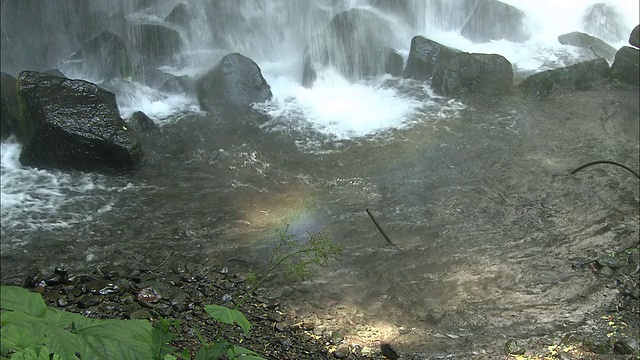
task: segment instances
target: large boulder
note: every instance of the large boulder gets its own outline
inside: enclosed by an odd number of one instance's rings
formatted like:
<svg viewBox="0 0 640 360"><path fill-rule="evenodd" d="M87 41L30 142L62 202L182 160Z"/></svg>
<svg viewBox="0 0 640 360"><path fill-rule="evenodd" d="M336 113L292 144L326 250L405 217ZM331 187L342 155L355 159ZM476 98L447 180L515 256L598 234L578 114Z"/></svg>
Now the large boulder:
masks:
<svg viewBox="0 0 640 360"><path fill-rule="evenodd" d="M524 13L515 7L496 0L478 0L468 20L461 30L462 35L474 42L481 43L488 42L492 40L501 40L503 39L516 42L522 42L528 39L529 35L525 30L523 23Z"/></svg>
<svg viewBox="0 0 640 360"><path fill-rule="evenodd" d="M153 24L139 24L132 26L129 30L129 36L132 40L133 44L142 56L146 57L147 61L156 62L161 62L173 56L180 51L183 45L183 41L178 31L163 25Z"/></svg>
<svg viewBox="0 0 640 360"><path fill-rule="evenodd" d="M196 85L196 92L199 103L203 110L211 110L218 105L230 104L243 107L256 103L264 102L270 100L272 96L270 87L262 75L260 67L252 60L238 53L235 53L224 56L217 65L197 80Z"/></svg>
<svg viewBox="0 0 640 360"><path fill-rule="evenodd" d="M172 76L166 80L164 82L159 89L164 92L182 94L195 94L195 80L185 74L180 76Z"/></svg>
<svg viewBox="0 0 640 360"><path fill-rule="evenodd" d="M446 63L456 54L461 51L443 45L439 43L421 36L416 36L411 40L410 52L408 57L406 66L403 73L403 77L408 78L412 78L418 80L430 80L438 65Z"/></svg>
<svg viewBox="0 0 640 360"><path fill-rule="evenodd" d="M590 6L585 12L582 19L583 23L583 29L587 32L604 40L610 42L616 42L624 40L628 31L626 27L623 15L612 5L604 3L598 3Z"/></svg>
<svg viewBox="0 0 640 360"><path fill-rule="evenodd" d="M130 77L133 73L133 67L124 40L118 35L105 31L87 42L62 65L64 72L79 72L86 77L107 80L117 78Z"/></svg>
<svg viewBox="0 0 640 360"><path fill-rule="evenodd" d="M351 79L360 79L367 76L383 74L385 70L385 63L391 51L389 47L394 41L394 32L389 22L370 10L359 8L355 8L340 13L333 17L327 28L312 39L307 49L308 62L316 66L326 63L332 66L345 76Z"/></svg>
<svg viewBox="0 0 640 360"><path fill-rule="evenodd" d="M173 9L167 16L165 19L166 22L174 24L180 26L185 29L188 29L190 23L194 18L194 16L188 8L187 4L183 3L178 3Z"/></svg>
<svg viewBox="0 0 640 360"><path fill-rule="evenodd" d="M637 86L640 85L640 50L626 46L621 47L615 55L614 61L611 67L612 76L626 83Z"/></svg>
<svg viewBox="0 0 640 360"><path fill-rule="evenodd" d="M17 80L12 76L3 72L0 75L0 139L4 140L15 133L18 117Z"/></svg>
<svg viewBox="0 0 640 360"><path fill-rule="evenodd" d="M630 35L628 40L629 44L637 48L640 48L640 25L637 25L632 31Z"/></svg>
<svg viewBox="0 0 640 360"><path fill-rule="evenodd" d="M582 32L572 32L558 36L558 40L561 44L573 46L589 50L593 52L598 57L602 57L608 60L613 59L617 50L600 39Z"/></svg>
<svg viewBox="0 0 640 360"><path fill-rule="evenodd" d="M499 95L509 93L513 85L513 70L512 65L507 59L500 55L494 54L482 54L461 52L456 54L445 64L437 68L432 78L432 87L436 93L449 96L462 95Z"/></svg>
<svg viewBox="0 0 640 360"><path fill-rule="evenodd" d="M120 116L116 101L115 95L87 81L67 79L35 71L24 71L18 77L18 94L20 110L18 137L23 144L20 161L23 165L47 168L74 169L84 171L122 171L135 169L141 164L142 153L137 135L128 126Z"/></svg>
<svg viewBox="0 0 640 360"><path fill-rule="evenodd" d="M393 76L401 76L403 71L404 65L404 60L402 56L397 52L393 50L390 50L387 56L384 69L385 73L389 74Z"/></svg>
<svg viewBox="0 0 640 360"><path fill-rule="evenodd" d="M572 65L567 67L540 72L526 78L519 86L524 95L532 97L539 100L543 100L553 93L564 90L589 90L597 84L602 82L606 82L611 74L611 70L606 60L599 58L596 59Z"/></svg>

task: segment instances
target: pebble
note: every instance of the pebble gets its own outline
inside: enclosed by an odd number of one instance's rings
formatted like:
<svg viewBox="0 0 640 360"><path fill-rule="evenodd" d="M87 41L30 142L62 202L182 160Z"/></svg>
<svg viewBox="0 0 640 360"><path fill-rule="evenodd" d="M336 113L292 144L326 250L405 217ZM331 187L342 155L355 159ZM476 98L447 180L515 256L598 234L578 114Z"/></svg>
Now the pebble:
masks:
<svg viewBox="0 0 640 360"><path fill-rule="evenodd" d="M390 344L386 343L382 343L380 346L382 354L382 355L388 359L393 360L397 360L399 357L398 353L395 350Z"/></svg>
<svg viewBox="0 0 640 360"><path fill-rule="evenodd" d="M598 275L605 277L609 277L613 275L613 269L609 267L605 266L604 266L597 271Z"/></svg>
<svg viewBox="0 0 640 360"><path fill-rule="evenodd" d="M601 266L604 267L608 267L614 269L621 267L621 264L619 260L614 257L610 256L602 256L597 259L597 263Z"/></svg>
<svg viewBox="0 0 640 360"><path fill-rule="evenodd" d="M285 323L281 322L277 322L279 323L276 323L274 327L275 327L276 331L281 332L285 332L288 328L288 327Z"/></svg>
<svg viewBox="0 0 640 360"><path fill-rule="evenodd" d="M617 341L614 346L614 351L617 353L626 355L629 354L636 354L640 351L640 347L637 339L627 336L621 336Z"/></svg>
<svg viewBox="0 0 640 360"><path fill-rule="evenodd" d="M338 346L334 352L334 356L339 359L346 358L350 355L350 350L348 345L346 344L340 344Z"/></svg>

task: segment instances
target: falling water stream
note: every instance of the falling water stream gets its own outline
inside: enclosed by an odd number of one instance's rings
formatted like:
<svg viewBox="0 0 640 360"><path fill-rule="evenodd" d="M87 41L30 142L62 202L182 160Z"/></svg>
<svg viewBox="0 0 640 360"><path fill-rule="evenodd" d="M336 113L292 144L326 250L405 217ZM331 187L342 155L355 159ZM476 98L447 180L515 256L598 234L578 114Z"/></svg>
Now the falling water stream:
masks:
<svg viewBox="0 0 640 360"><path fill-rule="evenodd" d="M525 24L533 36L523 44L502 40L476 45L459 34L465 18L463 2L410 0L396 8L385 8L382 1L219 1L187 0L195 19L180 33L186 42L178 57L156 67L174 75L198 76L229 52L239 52L257 61L275 97L246 115L201 112L193 95L164 93L140 81L123 80L107 84L116 94L121 115L126 119L135 111L145 111L161 129L142 138L146 153L145 165L135 173L120 176L26 168L19 164L20 145L12 138L2 142L2 217L1 234L2 282L19 280L32 269L45 269L60 265L72 269L92 269L106 264L150 268L172 254L166 267L185 262L242 268L263 266L276 243L274 231L288 224L292 233L303 238L306 231L324 231L345 249L345 259L317 271L313 280L302 283L279 282L279 295L299 313L350 331L354 344L390 339L429 353L470 353L515 335L561 331L583 323L588 310L604 302L611 291L596 285L593 276L573 271L568 258L592 256L609 251L638 236L638 183L619 170L596 170L577 176L562 176L574 166L596 159L615 159L638 169L638 94L614 90L563 94L545 103L512 97L478 105L435 95L427 83L384 75L353 82L329 67L320 71L313 88L301 87L302 55L308 40L341 11L358 6L376 12L394 31L389 44L407 59L411 37L420 34L465 51L503 54L522 75L581 61L579 52L556 41L559 34L583 30L582 15L595 1L504 1L525 11ZM85 26L73 17L73 11L99 12L114 20L120 14L129 22L164 23L176 0L107 2L85 1L80 11L74 1L2 5L2 70L15 75L25 68L43 70L57 66L70 77L102 82L65 65L65 59L85 40L73 28ZM637 1L607 1L620 15L616 23L628 33L639 22ZM364 209L370 208L399 249L390 248L369 218ZM27 12L40 31L28 32L19 18ZM626 38L607 40L618 49ZM47 47L43 58L29 53Z"/></svg>

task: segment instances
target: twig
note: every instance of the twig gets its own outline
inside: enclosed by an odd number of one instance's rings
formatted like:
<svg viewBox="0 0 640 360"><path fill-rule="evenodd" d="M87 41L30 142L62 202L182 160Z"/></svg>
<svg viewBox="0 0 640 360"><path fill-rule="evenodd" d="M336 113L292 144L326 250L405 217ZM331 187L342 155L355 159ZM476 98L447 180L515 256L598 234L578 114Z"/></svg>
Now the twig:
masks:
<svg viewBox="0 0 640 360"><path fill-rule="evenodd" d="M609 164L613 165L618 166L628 171L640 179L640 175L628 167L619 163L613 161L605 160L600 160L596 161L593 161L583 165L570 172L571 176L572 175L588 167L599 164Z"/></svg>
<svg viewBox="0 0 640 360"><path fill-rule="evenodd" d="M173 250L171 250L168 256L158 265L152 269L143 274L143 276L145 276L153 272L166 263L172 254L173 252Z"/></svg>
<svg viewBox="0 0 640 360"><path fill-rule="evenodd" d="M400 248L391 241L379 224L376 220L373 215L368 208L365 210L376 226L387 242L392 245L392 246L398 250L400 250Z"/></svg>

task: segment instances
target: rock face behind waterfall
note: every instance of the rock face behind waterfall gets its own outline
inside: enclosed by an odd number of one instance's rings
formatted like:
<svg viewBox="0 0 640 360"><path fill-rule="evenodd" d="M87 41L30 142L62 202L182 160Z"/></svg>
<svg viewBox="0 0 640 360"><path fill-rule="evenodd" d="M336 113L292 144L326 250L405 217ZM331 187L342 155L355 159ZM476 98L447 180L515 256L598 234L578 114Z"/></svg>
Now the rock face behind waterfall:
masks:
<svg viewBox="0 0 640 360"><path fill-rule="evenodd" d="M637 25L632 31L630 35L628 40L629 44L637 48L640 48L640 25Z"/></svg>
<svg viewBox="0 0 640 360"><path fill-rule="evenodd" d="M481 54L461 52L456 54L448 61L437 68L432 78L432 86L435 92L444 95L499 95L508 93L513 86L513 71L511 63L501 55L491 54Z"/></svg>
<svg viewBox="0 0 640 360"><path fill-rule="evenodd" d="M0 139L4 140L15 133L18 116L18 110L17 87L16 89L17 80L12 76L3 72L0 75Z"/></svg>
<svg viewBox="0 0 640 360"><path fill-rule="evenodd" d="M237 53L227 55L213 68L197 80L196 87L196 92L199 103L203 110L211 110L218 105L231 104L237 106L248 106L254 103L258 103L267 101L271 99L272 95L270 87L262 75L261 70L253 60Z"/></svg>
<svg viewBox="0 0 640 360"><path fill-rule="evenodd" d="M360 79L367 76L379 75L385 73L385 66L392 50L388 47L392 41L393 31L388 22L373 12L365 9L356 8L345 11L334 16L327 28L312 39L304 54L305 71L308 76L303 76L303 83L308 84L309 74L316 72L313 65L331 65L346 77L353 79Z"/></svg>
<svg viewBox="0 0 640 360"><path fill-rule="evenodd" d="M132 75L133 71L131 61L124 40L118 35L105 31L92 39L85 42L79 50L71 56L69 60L65 65L66 69L78 71L89 76L104 79L109 79L125 77Z"/></svg>
<svg viewBox="0 0 640 360"><path fill-rule="evenodd" d="M131 130L119 115L115 95L89 82L78 80L73 80L33 71L25 71L20 74L18 81L18 94L20 110L18 137L23 144L20 161L23 165L50 168L73 169L85 171L116 171L131 170L140 165L142 154L137 135Z"/></svg>
<svg viewBox="0 0 640 360"><path fill-rule="evenodd" d="M403 77L407 78L411 78L419 80L429 80L435 71L436 67L449 61L456 54L461 51L447 47L439 43L421 36L415 36L412 40L409 54L406 66L403 73Z"/></svg>
<svg viewBox="0 0 640 360"><path fill-rule="evenodd" d="M496 0L477 0L474 8L468 20L461 31L463 36L475 42L479 43L505 39L510 41L521 42L528 40L529 36L525 30L523 24L524 13L519 9Z"/></svg>
<svg viewBox="0 0 640 360"><path fill-rule="evenodd" d="M619 12L612 5L603 3L598 3L590 6L585 12L582 19L583 27L585 31L598 37L606 41L612 42L616 42L624 39L627 31L624 25L623 15Z"/></svg>

